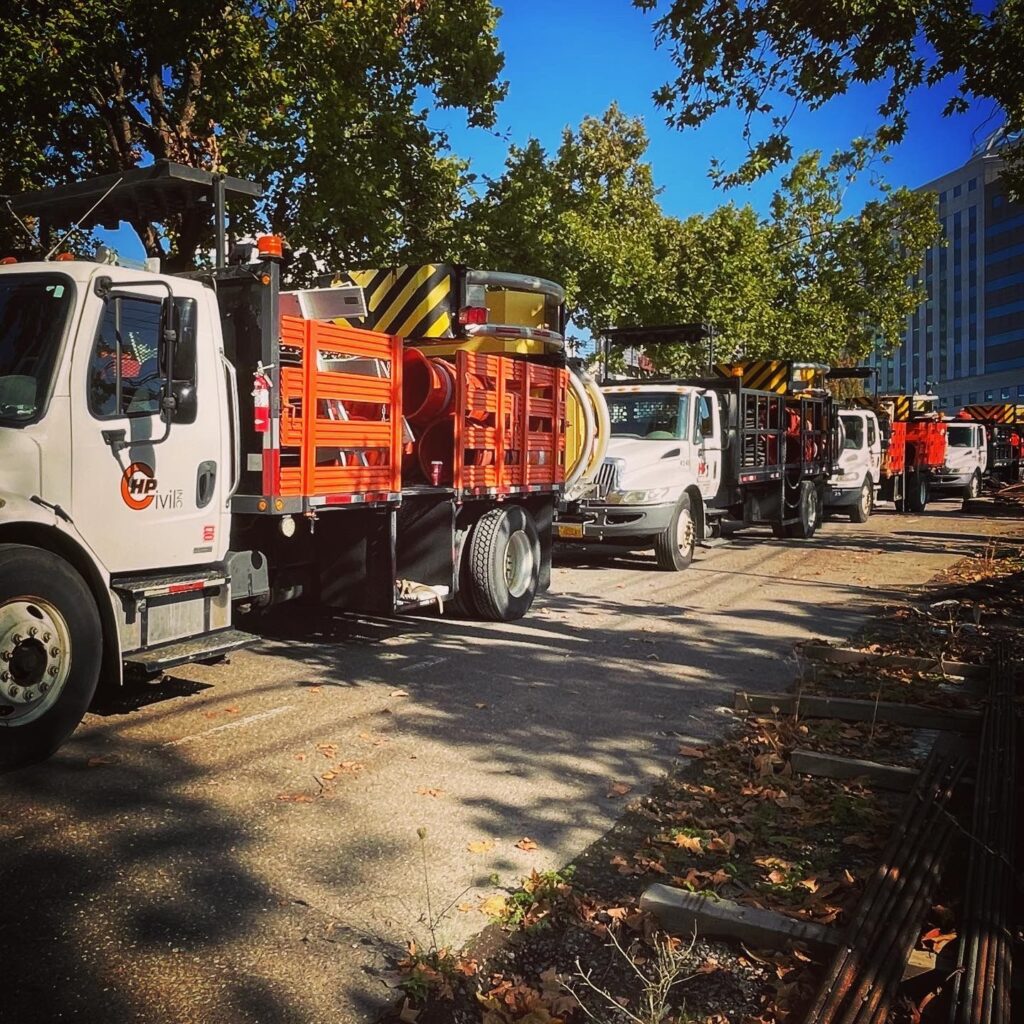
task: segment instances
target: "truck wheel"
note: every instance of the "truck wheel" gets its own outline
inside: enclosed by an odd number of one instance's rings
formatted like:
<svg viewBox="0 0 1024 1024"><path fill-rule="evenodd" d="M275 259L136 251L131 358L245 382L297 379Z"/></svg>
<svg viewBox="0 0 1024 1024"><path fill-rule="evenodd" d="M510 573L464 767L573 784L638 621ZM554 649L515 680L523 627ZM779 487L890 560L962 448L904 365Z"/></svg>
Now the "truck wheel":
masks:
<svg viewBox="0 0 1024 1024"><path fill-rule="evenodd" d="M907 492L905 502L906 510L912 513L923 513L926 508L929 496L928 478L923 473L915 472L907 479Z"/></svg>
<svg viewBox="0 0 1024 1024"><path fill-rule="evenodd" d="M97 688L101 655L101 622L91 593L80 575L61 558L45 550L18 544L0 544L0 769L9 769L44 759L56 750L81 721Z"/></svg>
<svg viewBox="0 0 1024 1024"><path fill-rule="evenodd" d="M696 532L689 495L683 495L676 506L671 520L667 528L655 538L654 549L658 568L665 571L681 571L690 565L695 550Z"/></svg>
<svg viewBox="0 0 1024 1024"><path fill-rule="evenodd" d="M508 621L520 618L528 611L538 590L542 555L539 537L531 515L519 505L488 510L476 523L468 543L468 591L473 607L482 619L493 621Z"/></svg>
<svg viewBox="0 0 1024 1024"><path fill-rule="evenodd" d="M803 481L800 486L800 491L797 509L798 521L785 527L786 536L801 539L810 539L816 531L819 519L819 513L820 503L817 489L814 484L809 481Z"/></svg>
<svg viewBox="0 0 1024 1024"><path fill-rule="evenodd" d="M980 474L976 469L964 491L964 499L975 499L980 495L982 482Z"/></svg>
<svg viewBox="0 0 1024 1024"><path fill-rule="evenodd" d="M871 516L873 509L874 493L871 478L866 478L859 494L857 504L850 510L850 520L854 523L865 523Z"/></svg>

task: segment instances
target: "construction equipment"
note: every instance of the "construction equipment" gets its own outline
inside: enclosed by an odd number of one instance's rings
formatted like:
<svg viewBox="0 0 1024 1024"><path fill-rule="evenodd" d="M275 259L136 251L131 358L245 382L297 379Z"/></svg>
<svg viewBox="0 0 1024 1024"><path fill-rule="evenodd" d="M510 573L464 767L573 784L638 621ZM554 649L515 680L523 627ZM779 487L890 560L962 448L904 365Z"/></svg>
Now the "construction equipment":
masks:
<svg viewBox="0 0 1024 1024"><path fill-rule="evenodd" d="M984 428L986 454L985 475L1006 484L1018 483L1024 478L1024 404L1012 403L990 404L965 406L956 415L954 423L969 422L979 424ZM955 429L952 422L949 429Z"/></svg>
<svg viewBox="0 0 1024 1024"><path fill-rule="evenodd" d="M720 534L725 519L745 525L770 525L776 536L811 537L820 523L826 483L832 471L835 444L832 400L824 384L825 366L777 360L745 360L717 364L708 377L668 379L652 377L627 381L606 380L602 387L609 407L612 437L597 479L597 493L560 509L555 533L560 539L654 547L658 566L669 571L687 567L697 543L707 543ZM655 345L702 345L711 332L704 324L625 328L607 332L607 342L636 352Z"/></svg>
<svg viewBox="0 0 1024 1024"><path fill-rule="evenodd" d="M462 610L493 621L518 618L550 580L552 518L567 478L566 448L569 377L561 347L488 352L457 339L432 350L404 341L392 320L387 331L355 327L377 308L354 286L286 292L280 288L282 241L270 235L227 253L224 203L258 194L256 185L164 162L104 179L14 197L12 208L57 227L90 212L83 225L152 219L186 211L216 213L215 267L175 276L73 258L0 266L0 740L0 767L49 755L79 723L101 677L119 683L127 666L154 673L179 663L220 656L254 639L234 626L236 609L254 610L285 600L386 614L458 600ZM561 324L560 290L546 282L505 274L495 279L530 296Z"/></svg>

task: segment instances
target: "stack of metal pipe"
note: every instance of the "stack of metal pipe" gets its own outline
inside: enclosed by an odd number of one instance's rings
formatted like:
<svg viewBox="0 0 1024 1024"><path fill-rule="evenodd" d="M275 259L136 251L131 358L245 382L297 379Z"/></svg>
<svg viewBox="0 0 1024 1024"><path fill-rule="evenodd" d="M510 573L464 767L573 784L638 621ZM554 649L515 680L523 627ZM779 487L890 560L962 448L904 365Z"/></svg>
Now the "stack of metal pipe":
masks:
<svg viewBox="0 0 1024 1024"><path fill-rule="evenodd" d="M948 808L955 788L965 768L966 758L958 751L942 749L937 745L932 751L916 783L903 813L850 921L842 947L838 949L806 1019L809 1024L884 1024L899 986L907 960L920 935L920 928L944 865L956 825Z"/></svg>
<svg viewBox="0 0 1024 1024"><path fill-rule="evenodd" d="M1010 919L1014 902L1014 849L1016 837L1016 786L1017 766L1014 674L1004 646L999 648L980 736L972 821L968 844L968 869L957 954L957 970L949 1019L951 1024L1009 1024L1011 1019L1012 923Z"/></svg>

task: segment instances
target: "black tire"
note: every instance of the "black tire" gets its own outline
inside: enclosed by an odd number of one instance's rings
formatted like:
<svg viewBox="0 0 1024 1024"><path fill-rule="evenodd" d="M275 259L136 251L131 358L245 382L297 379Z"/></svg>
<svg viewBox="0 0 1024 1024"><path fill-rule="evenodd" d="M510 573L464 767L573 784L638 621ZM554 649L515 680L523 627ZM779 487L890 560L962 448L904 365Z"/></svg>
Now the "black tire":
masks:
<svg viewBox="0 0 1024 1024"><path fill-rule="evenodd" d="M809 481L803 481L800 486L800 491L796 511L798 518L796 522L789 524L784 528L786 536L799 539L810 539L816 531L819 521L821 503L817 489L814 484Z"/></svg>
<svg viewBox="0 0 1024 1024"><path fill-rule="evenodd" d="M787 537L786 527L782 524L774 522L770 524L773 537L777 539L783 539Z"/></svg>
<svg viewBox="0 0 1024 1024"><path fill-rule="evenodd" d="M539 537L531 515L520 506L511 505L492 509L481 517L473 528L467 547L468 595L479 617L491 621L508 621L520 618L529 610L538 590L542 555Z"/></svg>
<svg viewBox="0 0 1024 1024"><path fill-rule="evenodd" d="M862 486L856 505L851 508L850 519L852 523L866 523L873 512L874 494L872 479L867 477Z"/></svg>
<svg viewBox="0 0 1024 1024"><path fill-rule="evenodd" d="M906 484L907 490L905 501L906 510L912 513L919 514L925 511L929 497L929 489L927 476L919 472L915 472L908 475Z"/></svg>
<svg viewBox="0 0 1024 1024"><path fill-rule="evenodd" d="M976 470L972 476L968 484L964 489L963 496L965 500L975 499L980 495L982 487L982 482L980 472Z"/></svg>
<svg viewBox="0 0 1024 1024"><path fill-rule="evenodd" d="M0 654L8 655L0 663L0 769L7 770L42 760L52 754L80 723L96 691L101 661L101 624L93 596L79 573L61 558L45 550L24 545L0 544Z"/></svg>
<svg viewBox="0 0 1024 1024"><path fill-rule="evenodd" d="M689 495L683 495L676 506L668 527L654 539L654 550L658 568L663 571L681 571L688 567L692 561L696 542L696 531Z"/></svg>

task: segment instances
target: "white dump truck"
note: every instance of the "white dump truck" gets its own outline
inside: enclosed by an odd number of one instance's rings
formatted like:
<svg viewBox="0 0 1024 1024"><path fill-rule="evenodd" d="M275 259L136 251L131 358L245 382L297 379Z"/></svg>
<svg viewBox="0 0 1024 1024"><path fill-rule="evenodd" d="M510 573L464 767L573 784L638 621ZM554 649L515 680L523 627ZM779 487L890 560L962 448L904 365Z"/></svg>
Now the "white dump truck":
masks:
<svg viewBox="0 0 1024 1024"><path fill-rule="evenodd" d="M834 429L832 400L824 384L825 366L772 360L743 360L717 364L709 377L673 380L608 381L602 387L608 407L611 435L593 495L560 509L555 534L561 540L653 549L659 569L682 570L691 562L696 544L717 537L725 520L742 525L769 525L776 536L810 538L820 524L829 477L833 469ZM624 329L607 332L617 344L637 348L661 344L688 344L707 335L698 324Z"/></svg>

